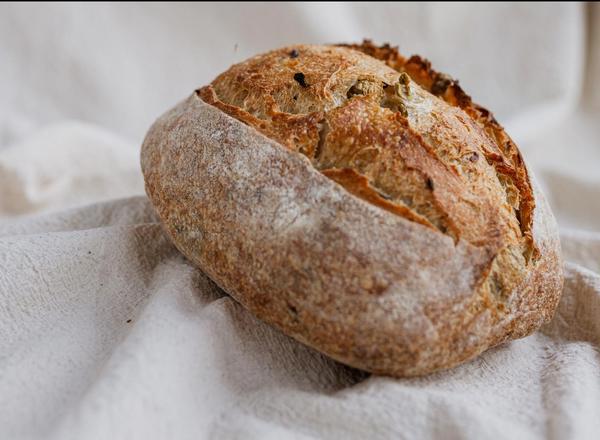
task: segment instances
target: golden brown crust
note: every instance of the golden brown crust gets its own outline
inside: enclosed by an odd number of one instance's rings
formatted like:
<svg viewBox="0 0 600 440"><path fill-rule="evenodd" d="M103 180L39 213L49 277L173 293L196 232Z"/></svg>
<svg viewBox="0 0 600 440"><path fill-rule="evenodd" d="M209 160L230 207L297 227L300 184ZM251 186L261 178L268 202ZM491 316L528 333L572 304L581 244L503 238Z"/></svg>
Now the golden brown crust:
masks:
<svg viewBox="0 0 600 440"><path fill-rule="evenodd" d="M455 365L504 340L527 335L552 315L560 294L562 280L559 248L552 217L540 194L535 194L518 150L488 112L470 102L457 83L433 71L427 63L415 57L406 60L391 46L377 48L367 42L353 49L329 46L298 46L273 51L232 67L160 120L152 128L143 144L142 161L147 191L176 245L248 309L292 336L345 363L374 372L396 375L416 375Z"/></svg>
<svg viewBox="0 0 600 440"><path fill-rule="evenodd" d="M378 47L369 40L364 40L362 44L346 45L340 45L358 50L384 62L392 68L399 71L404 70L424 89L441 98L451 105L459 107L486 131L495 144L486 145L485 153L486 159L490 161L499 173L506 177L519 193L519 199L515 202L522 231L531 244L532 214L535 204L526 168L519 150L511 139L489 111L471 100L470 96L465 93L459 85L458 81L446 74L435 71L428 60L424 59L417 55L413 55L408 60L400 55L397 47L393 47L388 44ZM512 191L510 186L506 191Z"/></svg>
<svg viewBox="0 0 600 440"><path fill-rule="evenodd" d="M200 97L290 148L307 155L318 169L348 166L367 178L372 186L393 197L391 202L410 209L456 239L461 236L477 243L487 243L498 235L509 234L515 239L522 234L516 230L520 226L509 205L518 203L507 196L506 189L513 182L497 175L496 164L506 163L492 138L465 113L447 105L416 85L400 84L402 74L352 50L324 46L298 46L271 52L235 66L218 77L213 84L200 90ZM389 47L384 50L370 52L397 66L404 60ZM512 191L513 199L529 199L521 194L532 190L528 185L521 191ZM484 163L483 157L493 159L494 167ZM397 94L391 90L400 85L401 91ZM421 76L434 72L428 67ZM301 74L301 83L295 77Z"/></svg>
<svg viewBox="0 0 600 440"><path fill-rule="evenodd" d="M420 215L405 206L393 203L389 201L389 196L383 194L370 185L368 178L351 168L328 168L321 171L324 175L342 186L351 193L364 200L387 211L403 217L407 219L431 228L435 228L428 219Z"/></svg>

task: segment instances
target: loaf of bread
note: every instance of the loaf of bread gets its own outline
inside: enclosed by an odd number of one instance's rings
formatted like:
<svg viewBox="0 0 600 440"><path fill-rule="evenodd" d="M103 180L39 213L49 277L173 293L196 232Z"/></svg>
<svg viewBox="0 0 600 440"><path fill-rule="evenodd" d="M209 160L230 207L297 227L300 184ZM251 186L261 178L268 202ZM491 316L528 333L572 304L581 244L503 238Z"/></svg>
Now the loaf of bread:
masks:
<svg viewBox="0 0 600 440"><path fill-rule="evenodd" d="M432 70L428 62L416 56L406 59L390 46L377 47L367 41L360 45L332 46L297 45L258 55L229 69L157 120L148 132L142 148L141 161L148 195L176 248L253 314L294 338L350 366L376 373L397 376L419 375L457 365L502 342L530 334L553 315L559 301L563 279L558 235L552 214L531 177L515 144L487 110L473 103L452 78Z"/></svg>

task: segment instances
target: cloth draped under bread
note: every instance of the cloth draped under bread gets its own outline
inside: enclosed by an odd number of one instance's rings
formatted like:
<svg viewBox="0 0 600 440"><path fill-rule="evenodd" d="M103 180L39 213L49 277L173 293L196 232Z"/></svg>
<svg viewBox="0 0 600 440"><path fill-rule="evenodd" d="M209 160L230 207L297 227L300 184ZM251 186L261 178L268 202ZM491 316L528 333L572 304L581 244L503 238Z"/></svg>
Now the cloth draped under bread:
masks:
<svg viewBox="0 0 600 440"><path fill-rule="evenodd" d="M600 196L599 96L592 83L600 72L600 34L585 30L600 19L600 8L565 5L454 6L323 6L291 5L220 8L216 6L95 6L88 10L58 6L2 6L0 17L0 52L6 61L0 71L0 164L0 438L445 438L595 438L600 430ZM190 264L169 244L144 194L138 160L140 140L152 119L232 63L259 51L294 42L358 41L364 36L400 44L403 50L430 56L436 68L454 74L477 101L491 108L516 141L544 188L560 224L566 279L562 301L554 320L532 336L492 349L467 365L418 379L402 380L367 375L334 362L256 320ZM251 18L253 25L272 26L271 42L239 29ZM111 23L111 33L96 33Z"/></svg>

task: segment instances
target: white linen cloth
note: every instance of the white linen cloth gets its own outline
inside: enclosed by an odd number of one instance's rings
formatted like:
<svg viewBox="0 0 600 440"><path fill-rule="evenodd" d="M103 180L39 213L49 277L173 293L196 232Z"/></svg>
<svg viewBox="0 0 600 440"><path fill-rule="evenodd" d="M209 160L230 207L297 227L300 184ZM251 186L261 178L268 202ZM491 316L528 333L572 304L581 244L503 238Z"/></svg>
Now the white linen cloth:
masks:
<svg viewBox="0 0 600 440"><path fill-rule="evenodd" d="M598 438L600 429L600 93L593 83L600 73L600 7L577 4L473 5L366 4L136 5L0 5L0 343L0 439L325 438L534 438L577 439ZM560 224L567 281L556 318L534 335L490 350L475 360L451 370L416 379L396 379L367 375L340 365L256 320L184 259L167 241L144 194L138 161L140 140L154 118L231 64L261 50L297 42L357 41L365 36L400 44L404 52L426 54L438 69L455 75L478 102L490 107L515 138L545 189Z"/></svg>

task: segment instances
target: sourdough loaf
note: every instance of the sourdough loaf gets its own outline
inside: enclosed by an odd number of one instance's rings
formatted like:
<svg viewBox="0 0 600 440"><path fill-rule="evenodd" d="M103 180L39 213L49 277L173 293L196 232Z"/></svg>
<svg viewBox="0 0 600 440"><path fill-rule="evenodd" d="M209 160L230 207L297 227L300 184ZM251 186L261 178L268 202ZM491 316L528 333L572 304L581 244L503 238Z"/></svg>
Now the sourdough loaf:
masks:
<svg viewBox="0 0 600 440"><path fill-rule="evenodd" d="M174 244L217 283L255 315L302 342L346 364L372 372L397 376L418 375L454 366L503 341L528 335L553 316L562 289L562 265L555 223L545 201L528 172L516 146L488 111L473 103L452 78L432 70L428 62L418 57L404 58L394 48L366 43L350 46L292 46L260 55L232 67L160 118L149 130L142 148L142 166L148 194Z"/></svg>

